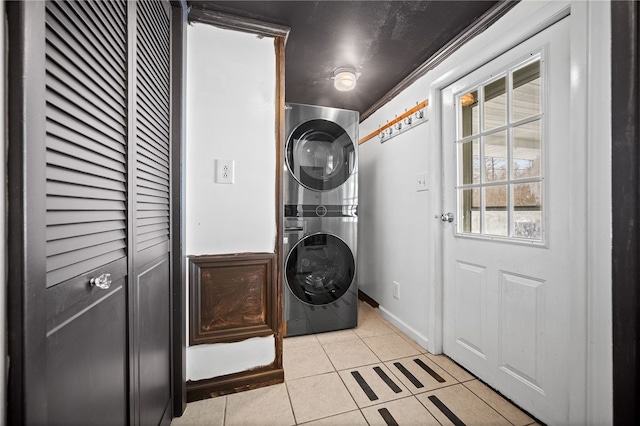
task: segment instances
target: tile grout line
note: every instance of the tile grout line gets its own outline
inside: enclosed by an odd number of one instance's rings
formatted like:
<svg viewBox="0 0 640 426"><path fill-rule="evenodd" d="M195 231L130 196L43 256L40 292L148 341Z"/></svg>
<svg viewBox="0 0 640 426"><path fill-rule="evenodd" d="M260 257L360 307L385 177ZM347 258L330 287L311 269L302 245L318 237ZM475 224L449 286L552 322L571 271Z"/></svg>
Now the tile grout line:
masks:
<svg viewBox="0 0 640 426"><path fill-rule="evenodd" d="M451 374L447 368L441 363L437 361L439 356L430 354L427 349L419 349L409 341L410 337L398 330L390 327L381 320L385 320L376 312L374 311L367 314L367 317L379 321L390 329L389 335L393 334L397 335L405 342L411 345L411 346L420 353L404 357L396 358L384 362L380 357L366 342L364 338L383 336L388 334L368 336L362 337L355 331L358 326L352 330L355 336L354 338L336 342L323 343L316 337L318 344L320 344L325 355L328 358L333 371L326 373L321 373L305 377L312 377L335 372L338 376L348 392L357 409L366 422L369 423L363 412L363 408L359 406L340 373L342 371L356 370L374 365L382 365L389 371L394 378L402 383L402 380L395 371L387 366L386 363L392 363L396 361L418 357L423 357L427 359L453 379L453 381L445 385L437 388L414 393L411 389L407 388L410 392L407 396L392 400L370 405L364 408L378 407L391 402L398 401L411 397L416 399L438 423L441 423L425 403L424 403L416 396L423 394L450 387L460 384L488 406L502 418L512 425L514 424L499 411L468 387L466 383L479 379L469 372L471 378L467 380L460 380ZM349 341L356 341L360 340L374 355L378 362L350 367L339 370L336 366L326 350L325 345ZM286 379L285 384L289 401L295 424L298 425L288 388ZM313 421L330 418L334 416L345 414L357 410L349 410L342 413L334 414ZM516 405L515 408L534 420L528 426L536 424L536 420ZM227 402L225 398L225 422L226 420L226 414ZM458 364L448 357L443 359L448 359L457 366ZM359 319L364 318L360 314ZM447 357L443 353L442 357Z"/></svg>
<svg viewBox="0 0 640 426"><path fill-rule="evenodd" d="M488 385L478 378L474 379L475 380L489 388L489 390L507 403L511 405L519 411L534 421L530 422L523 426L529 426L538 423L538 420L530 414L526 412L522 409L505 398L500 394L494 390ZM467 389L487 405L495 411L509 423L515 426L515 423L506 418L498 409L489 404L485 399L475 392L465 384L470 382L474 380L470 380L462 383L465 387Z"/></svg>
<svg viewBox="0 0 640 426"><path fill-rule="evenodd" d="M291 399L291 398L286 380L284 382L285 388L290 406L292 415L294 420L294 425L298 425L297 419L295 413Z"/></svg>
<svg viewBox="0 0 640 426"><path fill-rule="evenodd" d="M223 426L226 425L227 421L227 404L228 400L226 395L222 397L224 397L223 412Z"/></svg>
<svg viewBox="0 0 640 426"><path fill-rule="evenodd" d="M472 381L468 381L462 384L466 389L474 395L486 405L489 407L508 422L509 423L515 426L515 424L508 419L499 411L491 405L486 401L479 395L466 385L464 384Z"/></svg>

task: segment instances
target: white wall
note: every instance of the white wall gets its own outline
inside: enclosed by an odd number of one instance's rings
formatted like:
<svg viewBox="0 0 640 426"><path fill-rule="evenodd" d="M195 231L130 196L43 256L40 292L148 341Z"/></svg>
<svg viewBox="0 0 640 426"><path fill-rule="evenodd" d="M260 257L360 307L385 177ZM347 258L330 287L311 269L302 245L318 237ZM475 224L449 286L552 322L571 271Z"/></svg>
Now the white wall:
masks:
<svg viewBox="0 0 640 426"><path fill-rule="evenodd" d="M425 122L381 144L377 137L361 145L359 153L359 247L358 284L360 289L379 303L381 308L400 328L426 348L427 342L427 288L429 269L427 258L429 238L427 214L430 208L430 191L416 192L416 174L428 171L428 130L430 123ZM360 126L360 135L367 135L380 124L427 98L425 88L412 87L383 108L388 114L383 121L384 112L377 113ZM400 299L393 298L393 281L400 283Z"/></svg>
<svg viewBox="0 0 640 426"><path fill-rule="evenodd" d="M276 153L275 132L275 51L272 39L195 23L187 28L186 168L185 198L186 255L195 255L255 252L274 252L276 229L275 192ZM203 345L187 348L187 380L199 380L242 371L271 363L275 358L275 340L272 336L235 343ZM235 184L215 184L215 158L235 160Z"/></svg>
<svg viewBox="0 0 640 426"><path fill-rule="evenodd" d="M440 251L441 173L439 90L541 30L556 19L567 5L571 5L571 38L572 95L581 107L572 112L572 119L582 119L574 125L573 135L589 140L587 191L589 241L587 251L589 269L583 273L588 281L574 284L588 287L588 299L575 301L571 317L580 325L572 336L572 344L587 348L584 363L578 362L569 373L572 388L571 417L576 423L609 424L612 418L611 297L610 259L611 253L610 219L611 215L610 167L610 112L606 108L610 103L610 43L609 2L522 1L491 27L471 41L368 118L360 125L360 134L365 135L428 97L430 104L426 109L428 122L382 144L377 137L360 146L359 275L359 287L377 301L384 316L432 352L442 352L442 279ZM428 192L415 192L415 174L428 171ZM392 280L401 283L400 300L392 298ZM590 103L589 98L601 101Z"/></svg>

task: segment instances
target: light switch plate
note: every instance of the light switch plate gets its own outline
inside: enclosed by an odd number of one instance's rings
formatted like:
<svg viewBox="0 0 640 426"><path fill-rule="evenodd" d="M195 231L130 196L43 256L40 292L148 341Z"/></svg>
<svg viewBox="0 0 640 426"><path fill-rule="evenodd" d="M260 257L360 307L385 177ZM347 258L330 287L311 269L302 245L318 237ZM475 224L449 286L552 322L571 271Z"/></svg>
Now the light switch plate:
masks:
<svg viewBox="0 0 640 426"><path fill-rule="evenodd" d="M427 172L421 172L423 173L418 173L416 177L416 191L426 191L428 190L427 181Z"/></svg>
<svg viewBox="0 0 640 426"><path fill-rule="evenodd" d="M234 160L219 159L215 159L215 183L224 184L234 184Z"/></svg>

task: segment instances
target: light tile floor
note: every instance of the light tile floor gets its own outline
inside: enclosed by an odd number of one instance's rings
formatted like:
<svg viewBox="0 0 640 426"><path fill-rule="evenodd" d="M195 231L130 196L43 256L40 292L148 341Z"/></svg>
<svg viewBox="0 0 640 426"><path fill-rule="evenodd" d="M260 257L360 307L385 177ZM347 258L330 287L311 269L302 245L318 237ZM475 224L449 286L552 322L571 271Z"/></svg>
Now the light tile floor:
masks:
<svg viewBox="0 0 640 426"><path fill-rule="evenodd" d="M433 356L381 317L376 309L359 301L359 326L354 329L284 339L283 361L285 374L285 383L240 393L189 403L182 418L173 419L172 426L193 425L326 425L401 425L511 425L515 426L538 425L534 420L445 356Z"/></svg>

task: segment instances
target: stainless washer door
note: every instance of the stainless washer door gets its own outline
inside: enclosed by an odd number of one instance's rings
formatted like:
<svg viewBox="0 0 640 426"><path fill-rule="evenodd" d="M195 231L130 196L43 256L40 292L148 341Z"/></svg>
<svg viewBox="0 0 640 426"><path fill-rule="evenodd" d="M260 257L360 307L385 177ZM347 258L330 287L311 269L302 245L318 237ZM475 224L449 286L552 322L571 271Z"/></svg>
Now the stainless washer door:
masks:
<svg viewBox="0 0 640 426"><path fill-rule="evenodd" d="M352 252L345 242L333 235L324 233L316 233L308 236L299 241L291 250L286 261L285 272L286 281L291 292L302 302L311 305L323 305L331 303L337 300L347 292L355 276L355 261Z"/></svg>
<svg viewBox="0 0 640 426"><path fill-rule="evenodd" d="M337 188L347 180L355 168L355 149L354 142L343 128L334 122L322 119L314 119L301 124L291 133L287 142L286 153L286 159L289 170L300 184L309 189L320 191L327 191Z"/></svg>

